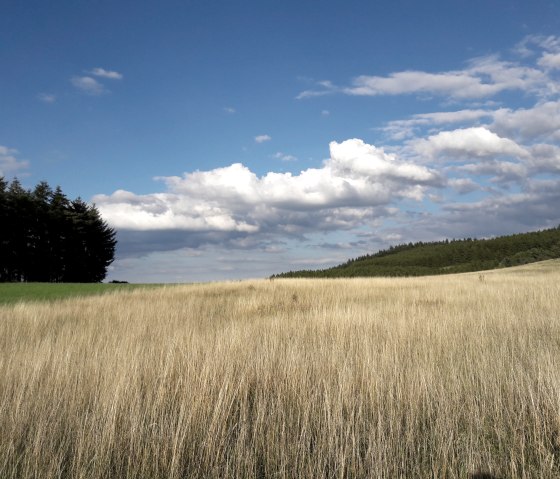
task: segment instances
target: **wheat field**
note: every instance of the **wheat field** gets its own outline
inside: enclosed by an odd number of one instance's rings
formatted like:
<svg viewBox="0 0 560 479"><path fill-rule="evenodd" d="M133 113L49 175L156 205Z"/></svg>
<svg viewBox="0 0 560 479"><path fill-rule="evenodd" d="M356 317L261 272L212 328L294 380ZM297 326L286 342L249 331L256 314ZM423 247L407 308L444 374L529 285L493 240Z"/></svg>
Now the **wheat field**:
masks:
<svg viewBox="0 0 560 479"><path fill-rule="evenodd" d="M481 274L395 279L265 280L163 287L46 303L21 303L0 308L0 478L462 478L483 477L560 478L560 261L549 262Z"/></svg>

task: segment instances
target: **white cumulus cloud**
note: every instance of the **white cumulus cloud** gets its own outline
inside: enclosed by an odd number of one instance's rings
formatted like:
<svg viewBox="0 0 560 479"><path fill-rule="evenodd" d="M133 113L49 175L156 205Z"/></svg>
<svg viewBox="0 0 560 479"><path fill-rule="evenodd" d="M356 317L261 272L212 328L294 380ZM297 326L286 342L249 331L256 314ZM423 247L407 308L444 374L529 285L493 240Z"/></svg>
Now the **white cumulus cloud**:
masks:
<svg viewBox="0 0 560 479"><path fill-rule="evenodd" d="M484 127L470 127L472 128L458 129L451 131L443 131L424 139L416 140L413 144L414 149L420 154L430 157L445 156L446 158L485 157L505 156L524 157L528 156L527 150L520 146L511 139L501 137Z"/></svg>
<svg viewBox="0 0 560 479"><path fill-rule="evenodd" d="M93 199L106 219L114 227L136 231L177 230L195 232L227 232L239 234L268 233L298 234L307 231L350 228L373 219L378 215L386 214L388 205L403 198L421 200L427 188L434 186L442 186L444 181L436 172L425 167L406 162L358 139L353 139L338 143L330 143L330 158L324 162L321 168L309 168L297 174L270 172L260 177L240 163L211 170L186 173L180 177L158 177L167 187L165 192L146 195L140 195L120 190L110 195L98 195Z"/></svg>

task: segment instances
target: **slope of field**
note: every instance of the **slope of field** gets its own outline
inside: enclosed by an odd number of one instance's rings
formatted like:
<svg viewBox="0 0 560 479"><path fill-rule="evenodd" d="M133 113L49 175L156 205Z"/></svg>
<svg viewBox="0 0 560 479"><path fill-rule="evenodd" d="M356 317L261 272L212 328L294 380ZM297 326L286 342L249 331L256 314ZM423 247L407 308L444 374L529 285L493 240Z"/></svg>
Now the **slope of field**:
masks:
<svg viewBox="0 0 560 479"><path fill-rule="evenodd" d="M497 477L560 478L560 261L549 262L485 273L417 278L308 280L295 279L165 287L66 300L55 303L21 303L0 307L0 478L117 478L278 477L467 478L480 471Z"/></svg>
<svg viewBox="0 0 560 479"><path fill-rule="evenodd" d="M445 274L478 271L527 264L560 257L560 227L552 229L480 240L472 239L432 242L428 243L419 242L399 245L376 253L350 260L343 264L328 269L293 271L279 274L272 277L340 277L415 276Z"/></svg>

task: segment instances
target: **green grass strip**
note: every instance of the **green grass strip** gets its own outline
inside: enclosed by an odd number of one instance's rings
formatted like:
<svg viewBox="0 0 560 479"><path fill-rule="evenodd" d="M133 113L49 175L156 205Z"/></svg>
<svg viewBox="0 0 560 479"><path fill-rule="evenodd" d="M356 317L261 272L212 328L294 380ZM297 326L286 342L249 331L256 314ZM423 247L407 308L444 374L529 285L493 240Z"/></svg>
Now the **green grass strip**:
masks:
<svg viewBox="0 0 560 479"><path fill-rule="evenodd" d="M157 284L123 284L101 283L0 283L0 305L7 304L13 304L18 302L41 301L51 301L74 297L104 294L117 291L129 291L140 288L148 288L162 286Z"/></svg>

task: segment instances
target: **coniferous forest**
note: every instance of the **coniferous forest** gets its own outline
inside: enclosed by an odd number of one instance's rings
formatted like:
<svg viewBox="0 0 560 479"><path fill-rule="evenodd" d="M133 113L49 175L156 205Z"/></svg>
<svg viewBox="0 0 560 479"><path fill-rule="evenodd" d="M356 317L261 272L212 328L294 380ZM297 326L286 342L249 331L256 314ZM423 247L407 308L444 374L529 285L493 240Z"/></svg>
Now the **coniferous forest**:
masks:
<svg viewBox="0 0 560 479"><path fill-rule="evenodd" d="M116 242L114 230L103 220L95 206L90 205L79 198L72 200L68 199L59 186L53 190L46 181L38 183L33 190L25 190L17 178L9 182L0 176L0 278L0 282L100 282L105 278L108 266L113 262Z"/></svg>
<svg viewBox="0 0 560 479"><path fill-rule="evenodd" d="M472 272L525 264L549 259L560 258L560 227L540 231L510 235L489 239L474 239L448 240L432 242L420 242L397 245L370 255L359 257L328 269L292 271L275 275L272 277L361 277L384 276L416 276Z"/></svg>

